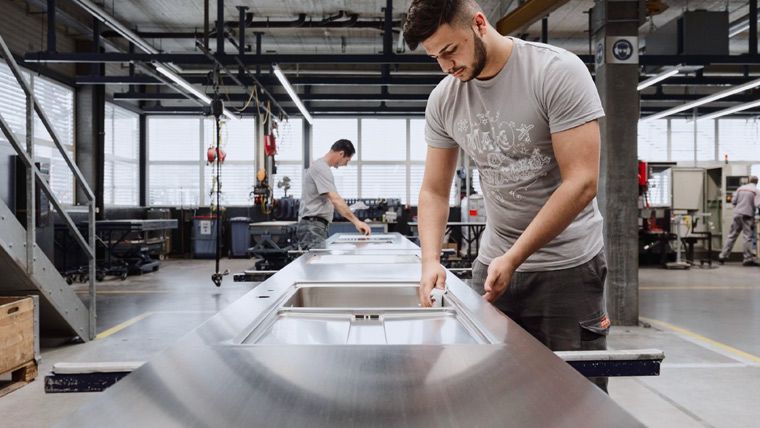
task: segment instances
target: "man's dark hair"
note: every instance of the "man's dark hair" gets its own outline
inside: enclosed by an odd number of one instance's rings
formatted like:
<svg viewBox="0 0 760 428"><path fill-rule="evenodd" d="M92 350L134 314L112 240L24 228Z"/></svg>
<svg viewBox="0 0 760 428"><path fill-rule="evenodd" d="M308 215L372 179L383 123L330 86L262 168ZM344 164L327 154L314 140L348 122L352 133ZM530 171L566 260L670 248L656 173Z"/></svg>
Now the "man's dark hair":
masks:
<svg viewBox="0 0 760 428"><path fill-rule="evenodd" d="M408 10L403 32L404 39L411 50L415 50L419 44L433 35L441 25L446 24L460 27L469 25L473 16L478 12L482 13L480 6L473 0L413 0Z"/></svg>
<svg viewBox="0 0 760 428"><path fill-rule="evenodd" d="M344 157L350 157L354 155L356 151L351 141L347 139L340 139L335 142L331 147L331 151L336 152L344 151Z"/></svg>

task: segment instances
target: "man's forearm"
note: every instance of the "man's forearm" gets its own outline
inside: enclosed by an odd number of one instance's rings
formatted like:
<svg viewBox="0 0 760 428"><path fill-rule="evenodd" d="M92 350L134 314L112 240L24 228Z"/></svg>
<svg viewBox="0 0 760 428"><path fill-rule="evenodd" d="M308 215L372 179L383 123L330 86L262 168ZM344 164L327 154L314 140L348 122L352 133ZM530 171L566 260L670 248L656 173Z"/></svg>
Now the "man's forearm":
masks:
<svg viewBox="0 0 760 428"><path fill-rule="evenodd" d="M335 198L337 199L332 201L335 208L341 215L352 223L358 222L359 220L350 209L346 203L342 198Z"/></svg>
<svg viewBox="0 0 760 428"><path fill-rule="evenodd" d="M439 261L443 235L448 217L448 197L439 195L423 189L420 193L418 208L418 226L420 237L423 261L432 260Z"/></svg>
<svg viewBox="0 0 760 428"><path fill-rule="evenodd" d="M519 266L531 255L547 244L568 227L593 199L596 194L596 183L563 182L555 191L533 220L508 252L510 260L515 267Z"/></svg>

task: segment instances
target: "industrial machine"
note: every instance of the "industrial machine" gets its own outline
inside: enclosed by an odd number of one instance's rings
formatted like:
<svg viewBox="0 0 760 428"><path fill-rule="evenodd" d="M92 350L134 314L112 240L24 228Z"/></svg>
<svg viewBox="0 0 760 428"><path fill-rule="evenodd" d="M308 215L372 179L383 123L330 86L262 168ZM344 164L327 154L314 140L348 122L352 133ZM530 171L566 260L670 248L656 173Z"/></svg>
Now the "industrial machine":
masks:
<svg viewBox="0 0 760 428"><path fill-rule="evenodd" d="M475 426L523 427L569 426L626 428L644 426L568 364L448 272L445 292L436 296L436 308L418 307L418 286L421 265L419 248L398 234L374 235L337 234L329 238L325 249L308 252L161 353L59 423L57 427L114 426L208 427L212 426L291 427L452 427Z"/></svg>

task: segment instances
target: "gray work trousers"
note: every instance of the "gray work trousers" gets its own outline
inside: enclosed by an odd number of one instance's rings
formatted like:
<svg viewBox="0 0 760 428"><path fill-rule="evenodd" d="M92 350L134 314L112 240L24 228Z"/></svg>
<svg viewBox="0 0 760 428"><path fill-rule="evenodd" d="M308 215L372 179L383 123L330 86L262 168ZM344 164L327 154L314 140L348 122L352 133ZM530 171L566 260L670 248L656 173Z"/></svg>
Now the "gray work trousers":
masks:
<svg viewBox="0 0 760 428"><path fill-rule="evenodd" d="M328 236L328 226L322 222L312 219L301 219L297 225L297 236L299 247L303 250L309 250L313 248L322 248Z"/></svg>
<svg viewBox="0 0 760 428"><path fill-rule="evenodd" d="M754 217L743 215L735 215L731 227L730 231L719 257L724 260L728 258L736 240L741 232L743 232L743 263L754 262L754 256L752 252L752 227L754 224Z"/></svg>
<svg viewBox="0 0 760 428"><path fill-rule="evenodd" d="M504 294L494 303L496 307L553 351L598 350L605 350L610 321L607 315L604 293L604 287L607 270L606 258L603 250L591 260L579 266L561 270L534 272L515 272ZM487 275L488 266L476 260L473 265L471 288L481 295L485 294L484 285ZM607 390L607 377L588 378L606 393Z"/></svg>

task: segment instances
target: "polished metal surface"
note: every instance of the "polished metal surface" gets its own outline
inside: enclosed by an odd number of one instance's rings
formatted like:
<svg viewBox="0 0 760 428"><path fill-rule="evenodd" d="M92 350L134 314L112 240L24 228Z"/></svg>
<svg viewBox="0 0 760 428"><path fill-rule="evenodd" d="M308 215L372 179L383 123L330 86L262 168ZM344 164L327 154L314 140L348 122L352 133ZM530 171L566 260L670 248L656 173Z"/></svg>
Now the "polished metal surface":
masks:
<svg viewBox="0 0 760 428"><path fill-rule="evenodd" d="M416 255L388 254L346 254L342 255L332 254L316 254L307 260L306 264L388 264L411 263L420 263L421 259Z"/></svg>
<svg viewBox="0 0 760 428"><path fill-rule="evenodd" d="M351 234L341 233L330 236L325 242L325 249L338 250L353 250L367 248L381 248L385 250L416 249L420 248L398 233L394 233L364 236L360 234Z"/></svg>
<svg viewBox="0 0 760 428"><path fill-rule="evenodd" d="M326 427L347 426L380 427L636 427L643 426L586 379L451 274L447 274L447 290L440 308L416 307L416 285L420 276L420 263L398 264L391 269L383 264L344 265L306 263L314 254L415 254L415 246L398 235L391 244L375 244L390 251L359 249L355 252L329 246L326 252L311 252L299 258L123 380L88 403L57 426L64 427L100 426L221 427Z"/></svg>
<svg viewBox="0 0 760 428"><path fill-rule="evenodd" d="M249 223L249 230L270 229L280 229L285 227L294 226L298 223L295 221L268 221L264 222Z"/></svg>

